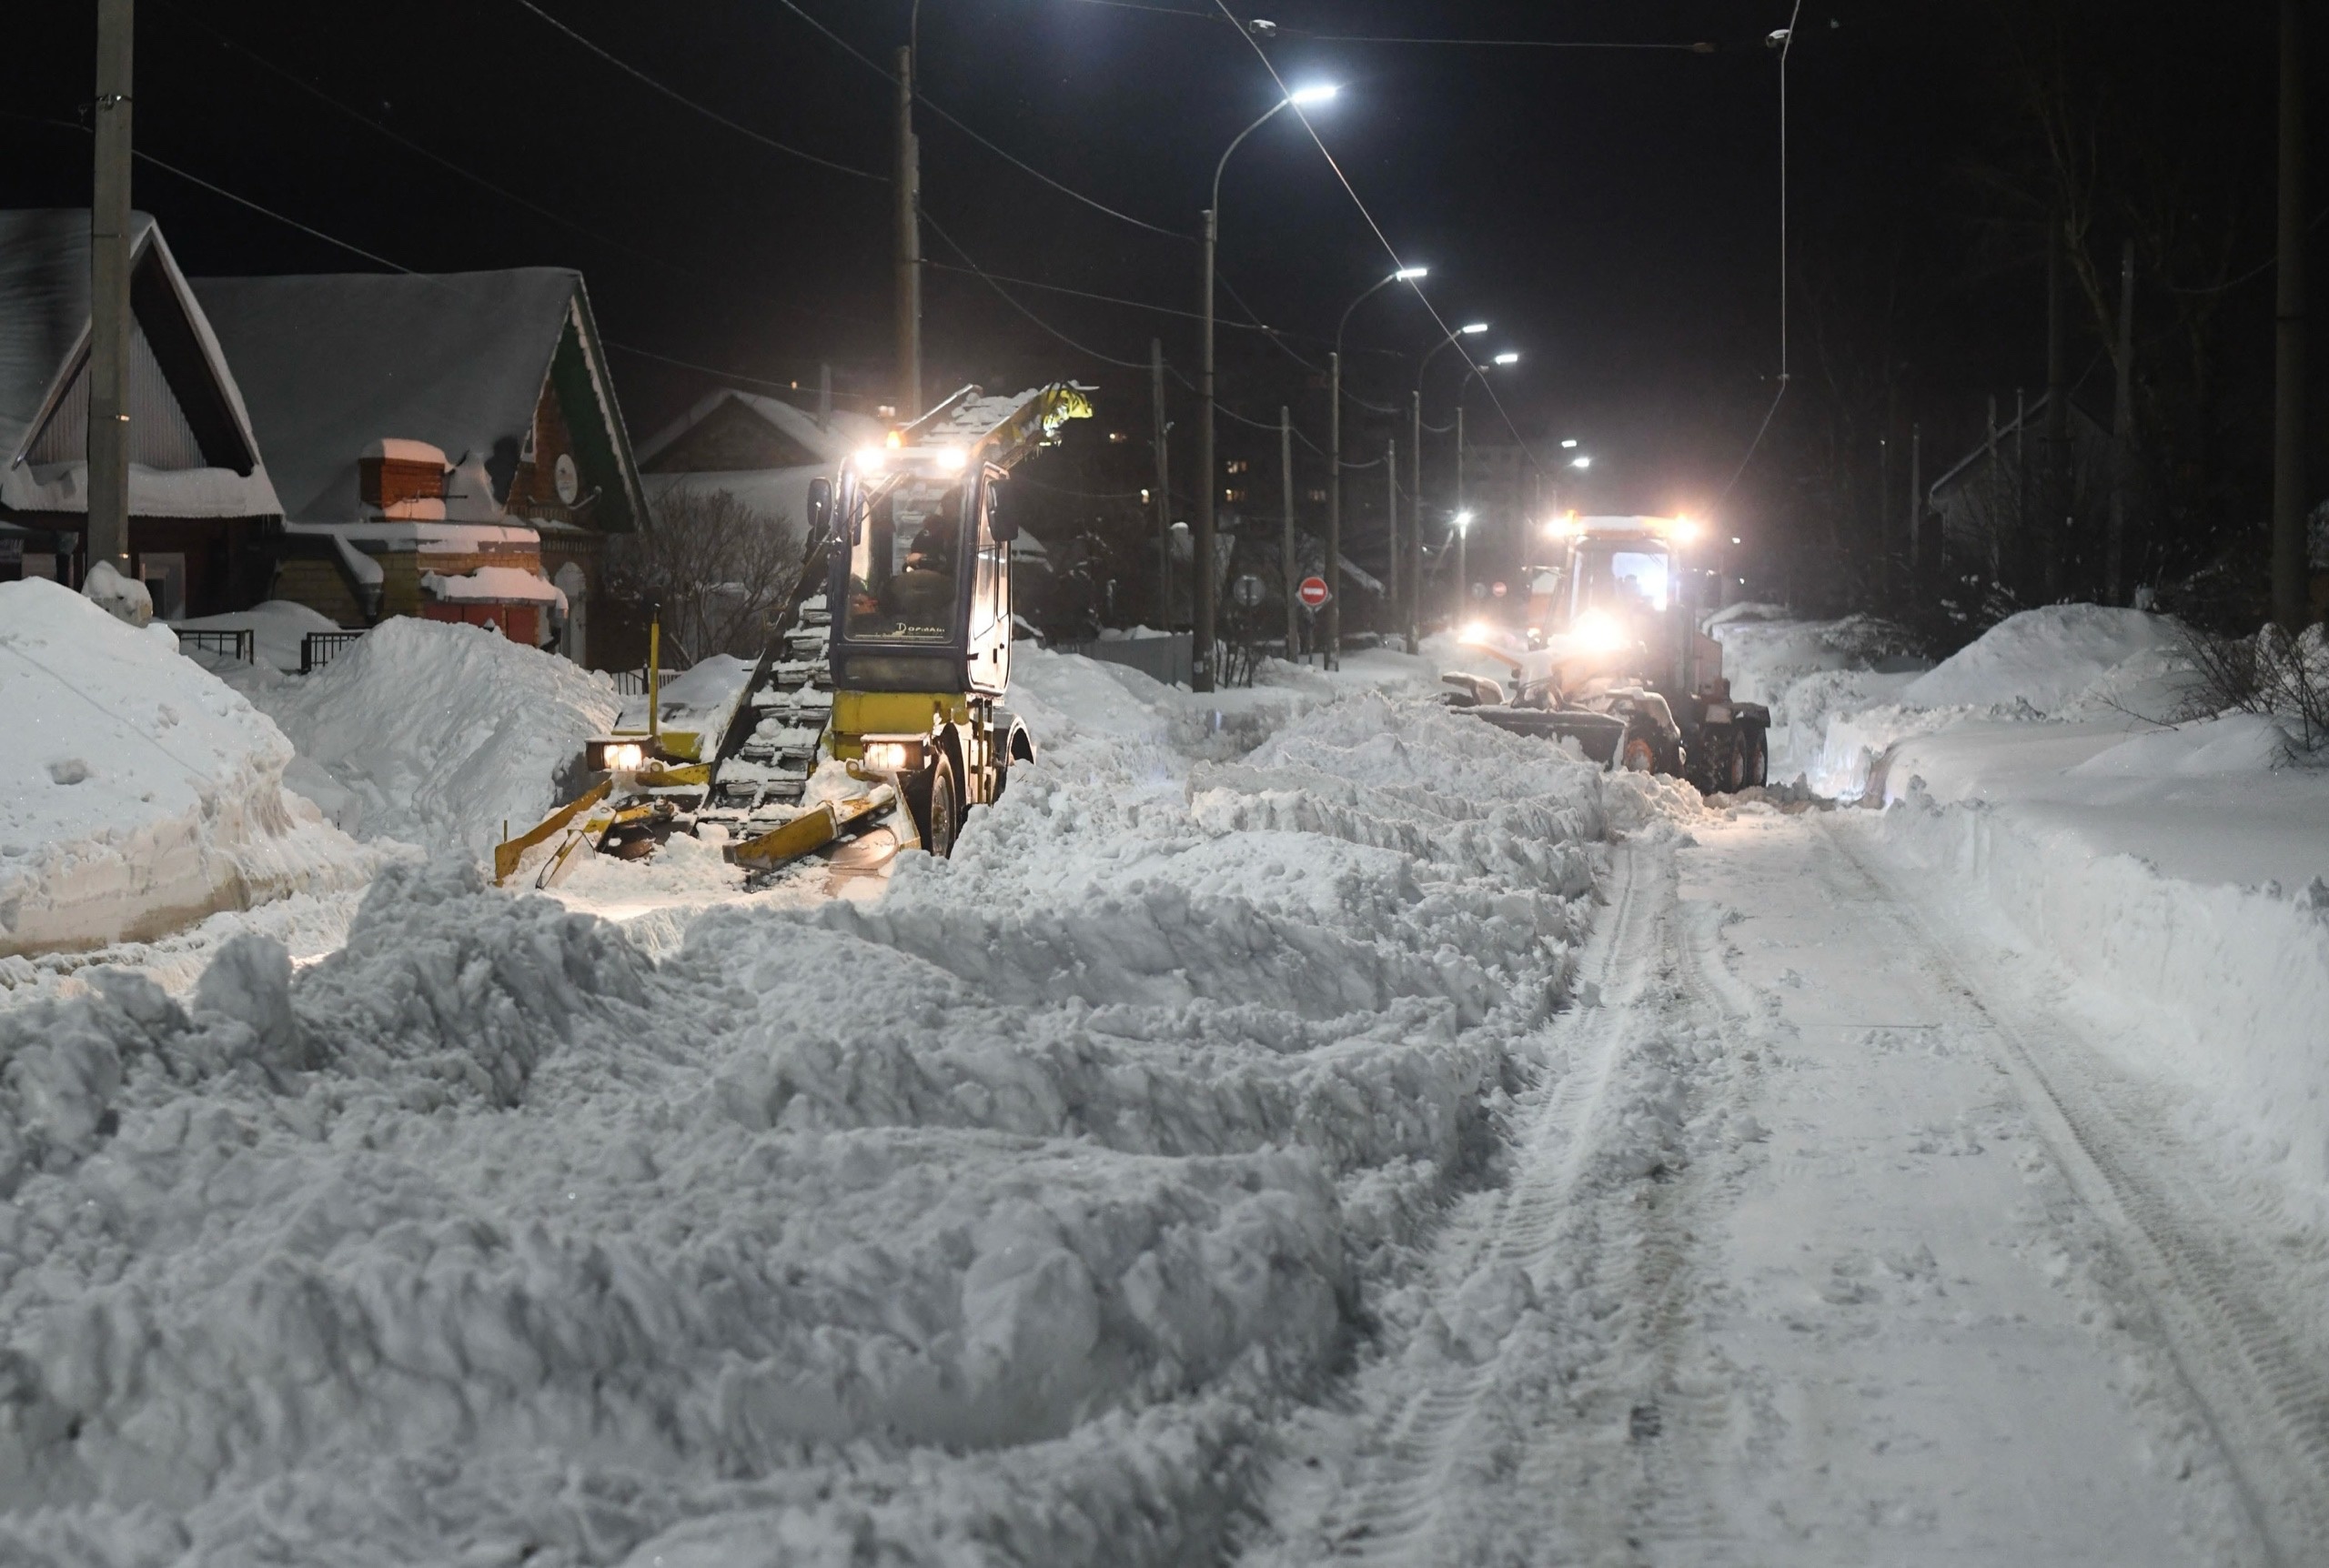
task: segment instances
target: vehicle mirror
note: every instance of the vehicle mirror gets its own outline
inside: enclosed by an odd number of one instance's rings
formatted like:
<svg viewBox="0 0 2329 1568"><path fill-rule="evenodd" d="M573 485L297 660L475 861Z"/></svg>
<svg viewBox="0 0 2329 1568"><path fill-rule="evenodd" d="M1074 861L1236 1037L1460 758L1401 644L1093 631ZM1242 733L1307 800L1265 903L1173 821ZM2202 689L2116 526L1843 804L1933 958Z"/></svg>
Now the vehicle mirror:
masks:
<svg viewBox="0 0 2329 1568"><path fill-rule="evenodd" d="M833 491L830 480L821 477L812 479L809 487L806 502L806 524L809 538L813 540L824 535L830 529Z"/></svg>
<svg viewBox="0 0 2329 1568"><path fill-rule="evenodd" d="M1015 508L1010 498L1011 487L1002 480L990 480L988 486L988 525L991 535L997 542L1007 544L1015 540L1020 531Z"/></svg>

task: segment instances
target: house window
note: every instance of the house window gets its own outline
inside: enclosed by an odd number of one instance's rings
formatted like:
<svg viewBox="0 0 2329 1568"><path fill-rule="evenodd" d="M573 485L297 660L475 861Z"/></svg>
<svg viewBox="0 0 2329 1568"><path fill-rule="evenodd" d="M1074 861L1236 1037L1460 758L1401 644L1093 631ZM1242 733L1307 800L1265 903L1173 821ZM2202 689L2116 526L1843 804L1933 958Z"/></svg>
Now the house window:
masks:
<svg viewBox="0 0 2329 1568"><path fill-rule="evenodd" d="M1233 503L1243 502L1246 498L1246 491L1241 488L1228 488L1224 493L1225 500Z"/></svg>
<svg viewBox="0 0 2329 1568"><path fill-rule="evenodd" d="M1328 493L1325 487L1311 487L1306 492L1307 499L1313 502L1326 502L1328 498Z"/></svg>
<svg viewBox="0 0 2329 1568"><path fill-rule="evenodd" d="M1233 475L1244 474L1249 471L1249 462L1245 459L1230 459L1226 465L1226 473Z"/></svg>

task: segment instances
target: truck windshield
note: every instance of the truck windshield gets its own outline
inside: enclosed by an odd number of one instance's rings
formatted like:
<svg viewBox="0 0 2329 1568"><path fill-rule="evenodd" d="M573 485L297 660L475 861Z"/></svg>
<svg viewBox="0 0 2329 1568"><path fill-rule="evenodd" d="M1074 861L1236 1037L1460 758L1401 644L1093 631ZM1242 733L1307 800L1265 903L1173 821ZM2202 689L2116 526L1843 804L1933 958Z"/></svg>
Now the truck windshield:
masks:
<svg viewBox="0 0 2329 1568"><path fill-rule="evenodd" d="M1663 548L1631 548L1611 546L1588 546L1579 550L1575 614L1593 608L1613 612L1665 610L1668 603L1669 559Z"/></svg>
<svg viewBox="0 0 2329 1568"><path fill-rule="evenodd" d="M966 481L959 477L941 480L905 474L862 497L851 531L850 587L844 625L850 639L943 642L953 638L958 602L958 568L962 561Z"/></svg>

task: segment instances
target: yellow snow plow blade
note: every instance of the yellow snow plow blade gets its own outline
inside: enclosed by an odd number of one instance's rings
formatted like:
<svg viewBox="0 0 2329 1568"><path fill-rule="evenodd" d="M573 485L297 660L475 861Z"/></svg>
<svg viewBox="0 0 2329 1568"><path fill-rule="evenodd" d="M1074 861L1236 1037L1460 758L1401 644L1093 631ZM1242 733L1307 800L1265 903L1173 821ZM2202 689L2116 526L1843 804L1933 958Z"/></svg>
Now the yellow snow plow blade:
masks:
<svg viewBox="0 0 2329 1568"><path fill-rule="evenodd" d="M499 886L516 872L526 852L564 830L579 816L605 799L610 791L611 780L602 780L577 799L558 809L535 828L516 838L495 846L495 883Z"/></svg>
<svg viewBox="0 0 2329 1568"><path fill-rule="evenodd" d="M783 825L735 846L728 858L749 869L764 870L815 851L895 804L895 793L885 785L857 799L822 802Z"/></svg>

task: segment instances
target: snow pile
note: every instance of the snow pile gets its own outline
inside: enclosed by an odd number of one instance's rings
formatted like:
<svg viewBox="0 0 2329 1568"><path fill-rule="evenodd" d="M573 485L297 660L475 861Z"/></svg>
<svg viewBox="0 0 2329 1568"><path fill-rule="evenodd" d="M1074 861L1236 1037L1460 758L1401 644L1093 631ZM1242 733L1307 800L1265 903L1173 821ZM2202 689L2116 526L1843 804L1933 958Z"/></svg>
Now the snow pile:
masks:
<svg viewBox="0 0 2329 1568"><path fill-rule="evenodd" d="M1257 1471L1255 1436L1269 1410L1330 1374L1367 1292L1398 1277L1427 1220L1489 1153L1492 1124L1566 988L1589 911L1602 774L1548 748L1432 707L1363 695L1289 716L1259 749L1209 764L1215 705L1143 691L1131 673L1046 656L1020 697L1049 723L1046 756L969 820L954 860L908 859L881 903L715 908L658 964L600 920L484 890L469 864L398 865L375 885L342 952L300 971L262 938L230 943L183 1007L131 976L0 1020L0 1316L15 1346L0 1442L0 1561L42 1563L408 1561L1175 1563L1217 1557Z"/></svg>
<svg viewBox="0 0 2329 1568"><path fill-rule="evenodd" d="M1732 605L1709 619L1709 632L1723 645L1722 671L1739 700L1761 703L1770 709L1769 759L1771 778L1781 780L1817 770L1830 717L1897 700L1899 693L1923 672L1924 661L1905 656L1896 628L1864 617L1832 622L1791 620L1777 606Z"/></svg>
<svg viewBox="0 0 2329 1568"><path fill-rule="evenodd" d="M291 749L277 728L242 698L176 651L176 637L165 627L131 628L86 598L43 579L0 584L0 723L10 741L0 759L0 956L158 937L216 911L354 883L369 874L373 859L283 788Z"/></svg>
<svg viewBox="0 0 2329 1568"><path fill-rule="evenodd" d="M2021 612L1995 625L1981 638L1911 683L1901 693L1903 704L1929 708L2027 705L2040 713L2057 713L2131 658L2172 648L2175 640L2173 622L2148 612L2084 604L2065 604Z"/></svg>
<svg viewBox="0 0 2329 1568"><path fill-rule="evenodd" d="M554 808L574 784L586 740L610 724L619 704L608 678L479 628L399 617L383 622L313 677L254 692L298 749L292 786L316 799L341 827L363 836L480 855L504 835L529 828Z"/></svg>
<svg viewBox="0 0 2329 1568"><path fill-rule="evenodd" d="M289 675L302 669L301 646L307 634L338 632L345 629L328 617L305 605L287 600L267 600L247 610L176 621L172 625L187 631L226 631L248 630L254 633L255 663L258 668ZM220 656L197 653L207 663L215 663Z"/></svg>

